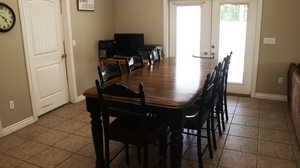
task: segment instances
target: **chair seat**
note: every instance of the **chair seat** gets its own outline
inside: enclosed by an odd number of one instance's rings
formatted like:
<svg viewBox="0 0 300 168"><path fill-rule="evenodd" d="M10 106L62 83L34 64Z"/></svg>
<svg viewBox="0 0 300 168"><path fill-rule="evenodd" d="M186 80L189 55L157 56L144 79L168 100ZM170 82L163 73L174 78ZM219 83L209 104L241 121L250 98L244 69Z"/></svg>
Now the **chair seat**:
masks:
<svg viewBox="0 0 300 168"><path fill-rule="evenodd" d="M191 129L200 129L204 124L207 120L209 116L209 110L206 110L202 108L197 105L192 105L185 109L185 121L184 128Z"/></svg>
<svg viewBox="0 0 300 168"><path fill-rule="evenodd" d="M141 145L153 143L161 136L161 130L167 128L164 125L159 122L155 120L146 120L148 121L121 119L123 118L117 118L117 119L113 121L110 125L109 134L110 132L110 139L126 143L126 144Z"/></svg>

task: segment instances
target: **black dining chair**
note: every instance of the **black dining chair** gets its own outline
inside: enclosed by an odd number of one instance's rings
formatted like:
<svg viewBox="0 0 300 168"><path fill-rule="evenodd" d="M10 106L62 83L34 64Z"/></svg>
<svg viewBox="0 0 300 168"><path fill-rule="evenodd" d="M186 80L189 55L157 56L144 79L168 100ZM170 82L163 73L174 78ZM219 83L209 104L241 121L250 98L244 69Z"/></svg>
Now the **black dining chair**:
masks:
<svg viewBox="0 0 300 168"><path fill-rule="evenodd" d="M110 155L110 149L109 140L119 141L125 145L125 150L129 144L134 145L141 149L141 147L144 151L144 162L143 167L146 168L148 167L148 144L155 144L158 140L160 144L160 154L159 152L161 166L166 167L167 145L167 127L164 123L160 121L159 117L153 112L146 108L145 104L145 100L144 87L142 83L139 86L139 92L135 92L125 86L117 84L113 84L102 88L98 80L96 80L96 84L99 100L99 106L101 110L102 114L104 131L104 140L105 148L106 168L109 168L112 160L117 157L120 152L111 158ZM116 98L118 100L124 100L122 101L110 101L106 99L107 96ZM126 162L129 166L129 154L127 149L126 151ZM110 116L116 116L117 118L110 123Z"/></svg>
<svg viewBox="0 0 300 168"><path fill-rule="evenodd" d="M225 58L226 64L225 62L224 82L224 88L223 103L222 107L224 107L224 110L226 117L227 122L229 118L228 113L227 97L228 92L227 94L228 78L228 76L230 64L233 52L229 52L231 53Z"/></svg>
<svg viewBox="0 0 300 168"><path fill-rule="evenodd" d="M144 59L140 56L134 56L126 58L127 71L130 72L131 72L137 69L144 67L143 60Z"/></svg>
<svg viewBox="0 0 300 168"><path fill-rule="evenodd" d="M211 75L208 75L203 88L202 93L200 97L196 103L190 106L185 109L186 114L185 115L185 121L184 128L190 130L196 130L197 132L198 133L183 132L185 134L196 136L197 136L197 142L198 162L199 168L203 168L203 162L202 157L204 152L202 152L201 138L207 138L207 142L208 142L204 150L205 151L208 147L209 153L211 158L213 158L213 152L211 142L211 136L212 132L211 126L211 122L213 118L214 110L213 111L214 105L214 97L216 97L216 90L215 83L217 76L216 72ZM206 136L201 135L202 129L206 130Z"/></svg>
<svg viewBox="0 0 300 168"><path fill-rule="evenodd" d="M98 71L98 73L100 80L101 84L105 84L104 83L117 77L120 77L122 75L119 63L117 64L116 64L110 63L112 64L107 64L102 67L102 71L100 66L97 67Z"/></svg>
<svg viewBox="0 0 300 168"><path fill-rule="evenodd" d="M148 53L148 60L150 65L154 65L155 63L160 61L161 57L160 59L160 55L158 51L156 50L158 49L155 49L151 51L149 55Z"/></svg>

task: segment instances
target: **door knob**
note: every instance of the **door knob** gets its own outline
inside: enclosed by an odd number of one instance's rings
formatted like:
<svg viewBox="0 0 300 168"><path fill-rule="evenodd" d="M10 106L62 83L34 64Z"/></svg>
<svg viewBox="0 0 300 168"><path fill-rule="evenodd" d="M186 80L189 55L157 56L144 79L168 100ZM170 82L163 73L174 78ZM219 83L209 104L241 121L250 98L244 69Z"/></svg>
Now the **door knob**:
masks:
<svg viewBox="0 0 300 168"><path fill-rule="evenodd" d="M202 53L206 56L207 54L208 56L208 52L207 52Z"/></svg>
<svg viewBox="0 0 300 168"><path fill-rule="evenodd" d="M65 53L63 54L62 54L61 58L66 58L67 55Z"/></svg>
<svg viewBox="0 0 300 168"><path fill-rule="evenodd" d="M215 47L215 45L213 45L210 47L214 49Z"/></svg>

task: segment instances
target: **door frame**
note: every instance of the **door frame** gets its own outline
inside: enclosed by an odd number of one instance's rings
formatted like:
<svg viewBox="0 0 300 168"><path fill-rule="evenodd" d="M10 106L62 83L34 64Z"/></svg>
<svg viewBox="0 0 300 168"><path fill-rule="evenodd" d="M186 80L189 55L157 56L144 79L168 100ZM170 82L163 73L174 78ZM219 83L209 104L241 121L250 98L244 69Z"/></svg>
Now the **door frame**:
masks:
<svg viewBox="0 0 300 168"><path fill-rule="evenodd" d="M63 27L63 35L65 46L65 51L67 55L66 60L66 68L68 89L67 89L69 97L69 102L74 103L81 101L83 98L80 96L78 96L76 80L75 67L74 61L73 40L72 32L71 17L71 6L70 1L72 0L59 0L60 2L61 7L62 11ZM25 61L28 78L30 94L34 120L38 120L38 111L36 107L37 102L38 100L34 95L33 81L32 79L33 77L31 73L30 55L29 52L28 36L26 32L25 33L26 28L25 23L25 18L22 0L18 0L18 6L19 6L21 26L23 38L23 42L25 53Z"/></svg>
<svg viewBox="0 0 300 168"><path fill-rule="evenodd" d="M255 97L257 80L258 72L258 64L260 51L261 33L262 20L263 8L263 0L258 0L257 5L257 10L256 27L254 41L254 50L253 67L251 87L251 97ZM169 0L163 0L163 21L164 26L163 30L164 34L163 35L164 37L163 42L165 46L165 50L168 55L166 56L169 56L170 50L170 35L171 37L170 24L171 19L170 16L170 5ZM185 1L183 0L176 0L177 2L180 1Z"/></svg>

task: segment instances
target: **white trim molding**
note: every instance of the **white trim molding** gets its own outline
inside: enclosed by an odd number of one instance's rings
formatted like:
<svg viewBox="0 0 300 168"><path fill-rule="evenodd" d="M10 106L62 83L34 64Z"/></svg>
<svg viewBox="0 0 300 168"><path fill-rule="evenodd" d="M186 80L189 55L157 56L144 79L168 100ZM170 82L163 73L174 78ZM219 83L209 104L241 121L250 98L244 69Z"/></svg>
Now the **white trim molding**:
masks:
<svg viewBox="0 0 300 168"><path fill-rule="evenodd" d="M285 95L272 94L264 93L256 93L251 97L260 99L273 100L287 102L287 96Z"/></svg>
<svg viewBox="0 0 300 168"><path fill-rule="evenodd" d="M84 100L85 100L86 97L83 95L79 95L81 96L77 96L74 102L70 102L73 103L78 103Z"/></svg>
<svg viewBox="0 0 300 168"><path fill-rule="evenodd" d="M2 137L8 135L21 129L31 124L32 124L37 120L32 116L30 117L29 117L19 122L4 128L2 130L0 133L0 137Z"/></svg>
<svg viewBox="0 0 300 168"><path fill-rule="evenodd" d="M257 9L258 13L257 14L257 21L256 25L257 25L256 29L255 40L255 44L254 59L252 79L253 83L252 81L251 97L255 97L256 91L257 80L258 72L258 67L260 51L260 47L261 31L262 23L263 5L263 0L258 0L258 4Z"/></svg>

